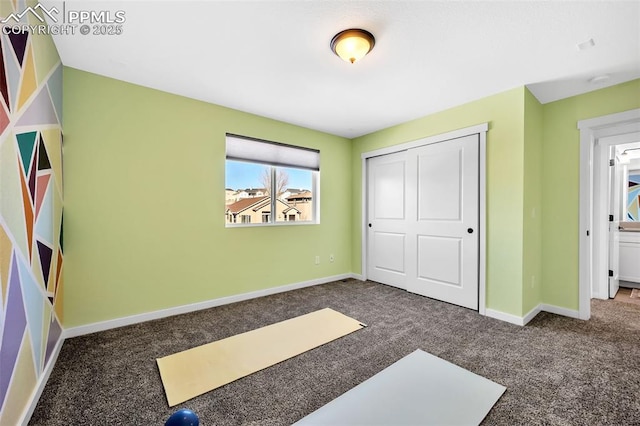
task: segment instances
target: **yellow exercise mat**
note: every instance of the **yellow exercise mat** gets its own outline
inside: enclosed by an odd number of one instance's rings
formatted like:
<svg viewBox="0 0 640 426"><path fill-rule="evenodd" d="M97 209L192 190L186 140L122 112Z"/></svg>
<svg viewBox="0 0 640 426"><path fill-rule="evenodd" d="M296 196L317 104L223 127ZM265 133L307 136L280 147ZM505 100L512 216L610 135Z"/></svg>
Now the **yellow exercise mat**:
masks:
<svg viewBox="0 0 640 426"><path fill-rule="evenodd" d="M207 344L157 359L159 369L169 406L172 407L197 396L312 349L363 328L365 325L356 320L329 308L317 311Z"/></svg>

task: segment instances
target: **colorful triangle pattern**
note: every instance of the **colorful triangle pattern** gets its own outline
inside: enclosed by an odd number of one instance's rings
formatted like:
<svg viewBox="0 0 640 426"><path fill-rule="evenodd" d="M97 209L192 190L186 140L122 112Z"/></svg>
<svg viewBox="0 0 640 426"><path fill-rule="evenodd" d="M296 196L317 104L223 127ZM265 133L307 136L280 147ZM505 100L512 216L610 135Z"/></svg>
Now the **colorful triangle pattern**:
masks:
<svg viewBox="0 0 640 426"><path fill-rule="evenodd" d="M24 212L27 237L27 244L29 252L29 259L31 259L32 247L33 235L34 219L33 210L30 198L29 190L25 181L25 177L21 174L20 176L22 193L23 208Z"/></svg>
<svg viewBox="0 0 640 426"><path fill-rule="evenodd" d="M44 170L51 169L51 165L47 151L43 140L42 135L40 135L39 142L39 151L38 170Z"/></svg>
<svg viewBox="0 0 640 426"><path fill-rule="evenodd" d="M39 241L37 241L38 250L39 254L40 261L42 268L42 272L45 284L45 288L47 287L49 276L53 251L50 247Z"/></svg>
<svg viewBox="0 0 640 426"><path fill-rule="evenodd" d="M627 208L627 220L632 221L640 221L640 174L629 174L628 179L628 185Z"/></svg>
<svg viewBox="0 0 640 426"><path fill-rule="evenodd" d="M17 95L20 85L22 70L11 47L3 51L9 89L10 105L10 111L14 111L17 100ZM12 46L8 40L7 36L3 35L2 36L3 41L6 40L5 46Z"/></svg>
<svg viewBox="0 0 640 426"><path fill-rule="evenodd" d="M3 105L1 106L0 107L0 133L1 135L8 126L10 122L10 119L6 109L4 108L8 108Z"/></svg>
<svg viewBox="0 0 640 426"><path fill-rule="evenodd" d="M56 112L48 91L46 87L43 87L24 113L18 121L16 126L29 126L47 124L55 124L59 122L56 116Z"/></svg>
<svg viewBox="0 0 640 426"><path fill-rule="evenodd" d="M37 131L32 132L17 134L16 136L19 149L20 155L22 161L24 174L26 176L29 171L29 167L34 154L34 150L36 139Z"/></svg>
<svg viewBox="0 0 640 426"><path fill-rule="evenodd" d="M9 272L11 263L13 249L13 245L4 227L0 225L0 301L2 301L3 305L0 309L0 314L6 307L7 294L9 279Z"/></svg>
<svg viewBox="0 0 640 426"><path fill-rule="evenodd" d="M29 47L26 54L23 69L22 83L20 88L18 100L18 110L22 108L37 89L37 85L33 55L30 47Z"/></svg>
<svg viewBox="0 0 640 426"><path fill-rule="evenodd" d="M36 152L33 156L31 165L29 171L29 180L28 178L29 186L29 191L31 196L31 200L32 204L35 204L36 177L37 173L37 145L36 147Z"/></svg>
<svg viewBox="0 0 640 426"><path fill-rule="evenodd" d="M36 190L36 218L38 218L40 210L42 206L42 203L46 193L51 175L52 174L45 174L37 177Z"/></svg>
<svg viewBox="0 0 640 426"><path fill-rule="evenodd" d="M42 340L42 317L44 313L43 305L44 301L44 296L39 285L32 275L30 268L19 260L18 265L20 273L24 303L28 319L27 324L32 346L36 355L35 364L36 369L40 370L41 361L40 356L41 352L40 347Z"/></svg>
<svg viewBox="0 0 640 426"><path fill-rule="evenodd" d="M26 328L27 322L23 299L22 288L18 271L17 260L14 252L12 259L11 273L8 292L7 305L5 320L5 327L0 346L0 364L3 370L0 376L0 407L2 406L6 397L10 379L16 362L23 335Z"/></svg>
<svg viewBox="0 0 640 426"><path fill-rule="evenodd" d="M22 67L24 60L29 32L14 33L12 30L8 36L12 46L17 59L21 67Z"/></svg>
<svg viewBox="0 0 640 426"><path fill-rule="evenodd" d="M20 416L27 401L22 396L31 394L62 335L63 296L62 203L62 65L51 36L41 34L34 35L26 31L20 32L0 33L0 178L0 192L3 198L0 204L0 423ZM0 16L22 12L28 3L24 0L0 0Z"/></svg>
<svg viewBox="0 0 640 426"><path fill-rule="evenodd" d="M7 77L5 68L4 61L0 61L0 92L4 101L4 103L7 107L10 111L9 91L8 93ZM0 58L4 58L4 49L3 44L0 40Z"/></svg>

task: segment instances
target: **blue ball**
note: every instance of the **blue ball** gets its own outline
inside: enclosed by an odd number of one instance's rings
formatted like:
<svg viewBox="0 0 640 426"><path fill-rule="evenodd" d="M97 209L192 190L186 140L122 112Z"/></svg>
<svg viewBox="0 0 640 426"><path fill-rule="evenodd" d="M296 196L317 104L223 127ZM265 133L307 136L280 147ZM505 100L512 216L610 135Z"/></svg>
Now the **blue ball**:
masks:
<svg viewBox="0 0 640 426"><path fill-rule="evenodd" d="M167 421L166 420L165 426L199 426L199 419L197 415L193 411L186 409L180 409L171 415Z"/></svg>

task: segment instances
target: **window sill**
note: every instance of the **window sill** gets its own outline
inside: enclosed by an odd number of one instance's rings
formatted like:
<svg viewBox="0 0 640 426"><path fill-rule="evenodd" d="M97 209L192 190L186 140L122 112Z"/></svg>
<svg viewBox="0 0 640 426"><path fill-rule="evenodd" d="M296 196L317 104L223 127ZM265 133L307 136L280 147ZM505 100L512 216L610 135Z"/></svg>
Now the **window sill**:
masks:
<svg viewBox="0 0 640 426"><path fill-rule="evenodd" d="M298 221L294 222L284 222L268 223L264 223L232 224L226 223L224 228L242 228L265 227L270 227L293 226L318 225L321 222L313 221Z"/></svg>

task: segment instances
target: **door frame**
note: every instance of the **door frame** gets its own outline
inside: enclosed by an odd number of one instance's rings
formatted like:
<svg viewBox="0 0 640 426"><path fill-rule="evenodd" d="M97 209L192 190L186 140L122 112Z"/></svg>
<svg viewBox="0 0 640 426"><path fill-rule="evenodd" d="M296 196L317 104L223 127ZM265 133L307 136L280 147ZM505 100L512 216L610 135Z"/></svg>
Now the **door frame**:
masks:
<svg viewBox="0 0 640 426"><path fill-rule="evenodd" d="M486 182L486 134L489 128L488 123L482 123L477 125L468 127L383 148L362 153L361 158L362 163L361 210L362 214L361 219L361 271L363 279L367 280L367 221L368 215L367 206L368 178L367 159L374 157L398 152L422 146L476 134L479 136L479 195L478 206L479 210L478 223L478 241L479 245L478 256L478 276L479 284L478 295L478 312L482 315L486 315Z"/></svg>
<svg viewBox="0 0 640 426"><path fill-rule="evenodd" d="M640 130L640 108L627 111L578 121L577 126L580 132L580 150L579 167L580 171L579 218L579 318L585 320L590 319L590 301L593 295L594 283L594 267L602 262L603 256L608 255L608 247L605 251L602 246L594 246L592 235L602 235L603 224L598 221L594 221L594 216L598 215L599 204L595 197L597 188L599 196L600 190L594 181L594 163L596 146L599 140L634 132Z"/></svg>

